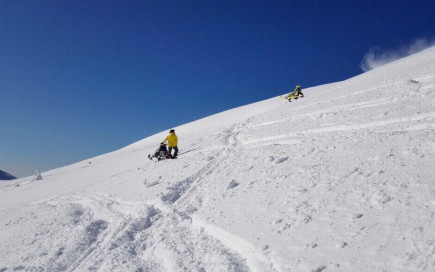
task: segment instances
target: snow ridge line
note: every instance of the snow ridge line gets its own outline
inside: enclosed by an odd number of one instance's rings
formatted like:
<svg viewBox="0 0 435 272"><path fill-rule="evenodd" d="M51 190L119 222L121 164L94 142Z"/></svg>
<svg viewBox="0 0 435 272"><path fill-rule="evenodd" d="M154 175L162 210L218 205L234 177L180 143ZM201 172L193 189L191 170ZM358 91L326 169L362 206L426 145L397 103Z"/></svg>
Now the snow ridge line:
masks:
<svg viewBox="0 0 435 272"><path fill-rule="evenodd" d="M233 234L217 226L207 223L194 214L191 214L191 226L196 229L202 230L204 231L217 240L232 251L235 251L245 259L248 267L254 272L277 271L274 267L273 262L269 261L263 253L257 250L253 244L241 237ZM233 125L232 127L224 131L223 136L224 147L218 153L218 157L224 157L230 153L235 151L236 148L240 146L238 136L242 128L246 128L251 118L249 118L243 122ZM209 168L214 169L218 166L219 162L211 165ZM202 178L202 174L201 177L198 177L197 181Z"/></svg>
<svg viewBox="0 0 435 272"><path fill-rule="evenodd" d="M315 129L303 130L294 132L287 134L273 136L261 138L249 139L245 140L244 143L246 145L254 144L259 142L263 142L272 141L283 139L302 133L318 133L333 132L350 131L370 128L403 123L406 122L416 121L420 121L426 119L435 119L435 112L430 112L428 113L424 113L411 116L408 116L393 118L386 120L382 120L364 123L360 123L344 124Z"/></svg>
<svg viewBox="0 0 435 272"><path fill-rule="evenodd" d="M174 185L166 189L170 190L162 195L161 200L165 203L169 204L173 204L181 199L185 198L187 193L189 193L195 190L199 181L203 179L204 176L212 171L219 165L219 161L216 161L221 157L227 155L227 151L225 147L217 152L216 158L214 158L194 174L178 182ZM227 141L227 138L224 139Z"/></svg>
<svg viewBox="0 0 435 272"><path fill-rule="evenodd" d="M235 125L224 131L223 136L224 146L216 150L215 156L210 160L201 168L192 175L176 183L168 188L166 192L162 192L159 198L146 201L146 204L159 210L162 211L160 221L160 229L170 229L174 237L181 237L187 235L186 229L197 229L193 224L192 216L202 205L202 183L208 174L215 170L219 166L221 161L238 145L237 134L238 134L237 125ZM203 234L201 239L207 239L214 240L214 247L210 247L209 250L215 250L216 255L225 255L232 256L233 262L248 269L248 265L244 259L245 256L239 256L238 251L234 252L233 248L227 248L225 243L211 235ZM176 250L172 252L171 246L164 245L169 242L163 242L155 246L161 255L165 255L169 258L183 258ZM173 270L177 268L175 262L168 266L162 263L168 269ZM193 243L202 243L195 237L190 237L188 240ZM192 245L183 242L181 247L190 248ZM176 228L172 227L174 219L179 223ZM168 241L172 241L169 236ZM265 270L255 270L258 271L267 271Z"/></svg>
<svg viewBox="0 0 435 272"><path fill-rule="evenodd" d="M228 232L221 228L207 223L198 217L194 215L192 217L192 227L203 230L216 239L232 250L239 253L244 259L245 257L248 267L254 272L277 271L273 266L262 253L257 251L253 245L246 240L241 237Z"/></svg>
<svg viewBox="0 0 435 272"><path fill-rule="evenodd" d="M60 199L56 201L50 200L41 203L52 203L52 205L79 205L74 209L79 209L79 213L75 212L76 219L79 225L79 221L87 222L85 233L90 241L86 242L81 241L76 244L76 248L73 253L74 261L68 263L68 259L61 262L68 265L67 271L86 270L92 262L92 268L99 271L100 261L95 261L96 257L104 250L111 250L122 246L129 243L134 245L136 238L136 234L148 229L152 224L151 220L155 215L159 215L160 211L151 206L143 208L144 202L121 202L109 195L99 194L89 198L72 198ZM92 217L83 220L82 209ZM100 215L97 217L93 216L96 214ZM140 211L136 208L142 208ZM111 257L117 257L116 254ZM140 216L143 212L145 214Z"/></svg>
<svg viewBox="0 0 435 272"><path fill-rule="evenodd" d="M238 141L237 137L239 132L239 125L235 124L237 125L235 125L228 129L223 132L224 135L222 136L224 137L223 141L225 146L230 146L234 147L238 145Z"/></svg>
<svg viewBox="0 0 435 272"><path fill-rule="evenodd" d="M272 125L278 123L285 122L297 119L301 117L310 116L327 113L332 112L339 112L355 110L378 106L387 105L391 103L391 98L383 98L381 99L377 99L360 103L349 104L333 107L304 114L295 115L290 117L277 120L253 125L249 126L249 128L255 128L268 125Z"/></svg>
<svg viewBox="0 0 435 272"><path fill-rule="evenodd" d="M272 264L263 253L256 250L254 246L246 240L241 237L232 234L220 228L204 222L195 216L196 211L202 206L201 192L206 184L201 184L207 176L218 167L224 158L239 146L238 135L242 127L246 127L247 119L245 122L234 125L224 131L221 135L224 146L217 150L213 159L208 162L194 174L178 182L174 185L168 188L168 191L163 193L160 198L145 202L151 206L163 211L163 218L162 226L169 226L171 220L175 219L179 222L184 222L184 227L202 231L202 230L207 229L206 235L220 244L223 248L227 248L229 252L233 252L240 256L239 262L243 263L252 271L256 271L260 272L267 271L277 271ZM193 211L188 207L194 207ZM161 250L166 251L162 247ZM181 229L176 231L182 231Z"/></svg>
<svg viewBox="0 0 435 272"><path fill-rule="evenodd" d="M305 108L307 108L313 106L317 106L320 104L324 104L329 103L340 100L341 99L349 98L355 96L368 93L374 91L379 91L379 88L390 88L396 85L398 85L402 83L400 82L395 82L393 83L389 83L375 87L370 88L359 92L356 92L349 94L337 96L333 98L323 101L317 103L313 103L302 106L297 109L299 110Z"/></svg>

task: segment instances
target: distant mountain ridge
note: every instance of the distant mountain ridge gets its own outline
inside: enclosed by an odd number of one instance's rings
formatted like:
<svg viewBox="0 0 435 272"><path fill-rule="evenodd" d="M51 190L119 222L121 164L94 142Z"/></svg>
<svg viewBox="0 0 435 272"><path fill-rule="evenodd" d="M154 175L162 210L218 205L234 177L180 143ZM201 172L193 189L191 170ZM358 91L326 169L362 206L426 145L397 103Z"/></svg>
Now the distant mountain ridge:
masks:
<svg viewBox="0 0 435 272"><path fill-rule="evenodd" d="M1 170L0 171L0 180L10 180L17 179L16 177L8 173Z"/></svg>

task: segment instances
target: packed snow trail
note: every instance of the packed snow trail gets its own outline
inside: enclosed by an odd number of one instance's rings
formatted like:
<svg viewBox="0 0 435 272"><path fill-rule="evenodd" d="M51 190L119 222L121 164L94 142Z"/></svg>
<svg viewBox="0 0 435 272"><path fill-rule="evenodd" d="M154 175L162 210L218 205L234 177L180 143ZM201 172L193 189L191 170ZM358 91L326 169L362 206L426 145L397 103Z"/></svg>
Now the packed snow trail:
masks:
<svg viewBox="0 0 435 272"><path fill-rule="evenodd" d="M147 156L166 135L166 131L137 142L120 150L65 167L42 173L43 180L33 181L31 177L0 183L0 194L0 271L283 271L435 271L435 184L435 106L435 47L345 81L302 90L306 97L289 103L277 97L221 113L175 128L180 140L180 156L178 160L150 161Z"/></svg>

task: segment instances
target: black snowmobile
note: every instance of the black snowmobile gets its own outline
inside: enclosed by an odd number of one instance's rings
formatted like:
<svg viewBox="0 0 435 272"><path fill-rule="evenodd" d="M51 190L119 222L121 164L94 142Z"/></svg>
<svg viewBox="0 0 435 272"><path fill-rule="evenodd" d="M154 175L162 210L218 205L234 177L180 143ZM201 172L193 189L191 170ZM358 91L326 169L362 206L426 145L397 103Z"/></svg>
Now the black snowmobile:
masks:
<svg viewBox="0 0 435 272"><path fill-rule="evenodd" d="M168 159L172 159L172 157L169 153L167 149L167 145L165 143L161 143L159 148L157 149L153 155L149 154L148 157L151 160L153 160L153 158L157 158L158 161Z"/></svg>

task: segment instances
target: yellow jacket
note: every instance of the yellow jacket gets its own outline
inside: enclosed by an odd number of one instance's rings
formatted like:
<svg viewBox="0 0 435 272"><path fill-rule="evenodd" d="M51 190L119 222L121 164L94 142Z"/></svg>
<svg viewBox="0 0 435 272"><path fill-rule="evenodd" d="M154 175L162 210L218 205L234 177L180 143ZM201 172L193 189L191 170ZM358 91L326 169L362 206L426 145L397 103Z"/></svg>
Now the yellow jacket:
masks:
<svg viewBox="0 0 435 272"><path fill-rule="evenodd" d="M168 147L174 147L178 145L178 137L174 134L176 133L171 132L165 139L162 143L163 143L167 141L168 141Z"/></svg>
<svg viewBox="0 0 435 272"><path fill-rule="evenodd" d="M300 86L296 86L295 91L294 89L293 93L298 94L302 94L301 87Z"/></svg>

